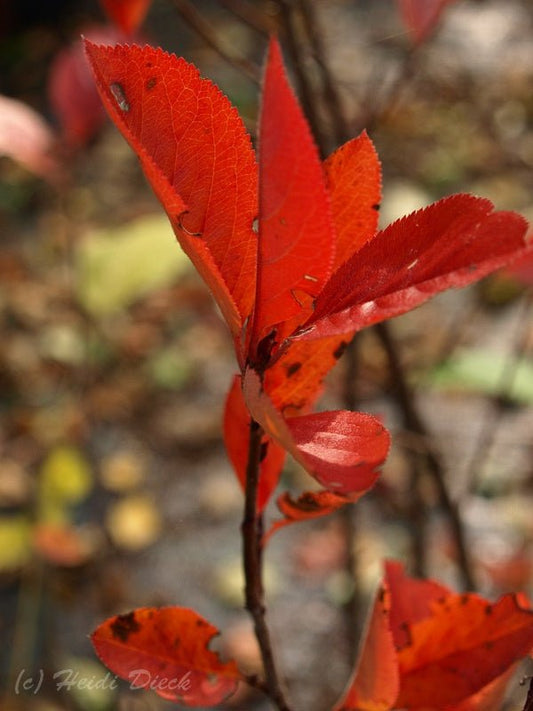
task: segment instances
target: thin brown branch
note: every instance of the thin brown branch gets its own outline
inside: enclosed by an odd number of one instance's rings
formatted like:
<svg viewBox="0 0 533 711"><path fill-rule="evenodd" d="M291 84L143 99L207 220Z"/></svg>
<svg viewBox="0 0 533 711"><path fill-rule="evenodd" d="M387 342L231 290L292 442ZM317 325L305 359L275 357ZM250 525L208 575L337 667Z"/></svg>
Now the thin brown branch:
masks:
<svg viewBox="0 0 533 711"><path fill-rule="evenodd" d="M316 8L314 3L307 0L298 0L304 27L310 41L314 58L320 71L323 88L324 103L328 110L333 128L336 143L341 144L348 140L348 127L339 93L327 61L321 32L316 15Z"/></svg>
<svg viewBox="0 0 533 711"><path fill-rule="evenodd" d="M219 4L225 8L245 24L255 31L267 37L274 31L274 22L263 12L252 4L241 0L218 0Z"/></svg>
<svg viewBox="0 0 533 711"><path fill-rule="evenodd" d="M243 559L245 583L245 602L254 624L255 633L260 649L264 670L266 692L280 711L292 711L285 697L275 664L268 626L266 625L262 568L261 543L263 529L262 516L258 513L256 505L260 466L262 430L258 423L251 421L250 428L248 459L246 477L244 517L241 528L243 543Z"/></svg>
<svg viewBox="0 0 533 711"><path fill-rule="evenodd" d="M298 40L298 19L293 2L289 0L276 0L280 11L280 16L288 49L297 83L302 108L310 125L312 133L323 157L325 156L325 141L317 107L317 103L314 89L305 69L301 44Z"/></svg>
<svg viewBox="0 0 533 711"><path fill-rule="evenodd" d="M465 534L457 506L452 500L445 481L444 470L439 457L433 448L428 448L425 454L428 472L431 476L435 485L440 503L448 518L457 549L458 565L461 574L463 585L466 589L472 590L476 588L466 541ZM392 379L394 384L395 396L401 408L405 426L409 430L424 438L429 438L427 429L415 406L414 397L408 382L398 353L396 344L387 324L381 323L374 327L388 357Z"/></svg>
<svg viewBox="0 0 533 711"><path fill-rule="evenodd" d="M190 0L171 0L171 1L183 19L203 40L210 47L224 60L241 72L249 79L255 83L260 84L261 73L258 67L245 58L236 54L227 47L226 47L217 33L211 25L198 11Z"/></svg>

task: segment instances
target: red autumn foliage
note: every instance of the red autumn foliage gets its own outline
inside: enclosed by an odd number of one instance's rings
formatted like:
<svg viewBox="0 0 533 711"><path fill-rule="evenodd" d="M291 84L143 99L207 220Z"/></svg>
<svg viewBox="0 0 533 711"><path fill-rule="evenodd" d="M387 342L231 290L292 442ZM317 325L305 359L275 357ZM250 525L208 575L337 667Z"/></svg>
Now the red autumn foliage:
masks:
<svg viewBox="0 0 533 711"><path fill-rule="evenodd" d="M140 26L144 20L151 4L151 0L100 0L104 10L109 17L125 35L133 35Z"/></svg>
<svg viewBox="0 0 533 711"><path fill-rule="evenodd" d="M306 122L285 76L279 46L272 40L267 61L260 118L258 164L241 119L225 97L190 64L156 48L129 46L106 47L85 43L100 94L111 117L136 152L147 177L165 209L179 241L210 288L231 331L240 373L234 380L226 402L224 432L228 453L243 487L246 481L251 421L262 427L258 508L262 511L276 487L286 451L324 487L294 500L287 495L278 500L284 518L269 533L290 522L324 515L359 497L374 484L389 447L389 435L377 417L352 411L312 412L324 378L356 330L410 310L444 289L465 286L532 250L525 240L527 224L515 213L495 212L490 201L468 195L451 196L377 231L377 217L380 195L380 165L367 134L348 142L322 164ZM438 583L411 580L390 564L373 611L359 663L345 695L335 710L384 711L394 708L486 711L501 694L513 664L533 646L532 614L522 596L506 596L494 606L476 595L457 595ZM177 678L191 671L197 684L189 695L166 695L185 704L216 703L233 689L240 674L233 663L223 664L206 646L215 630L192 611L172 607L173 612L142 610L105 622L92 637L103 662L125 678L140 660L154 670L162 668ZM214 687L204 685L214 675Z"/></svg>
<svg viewBox="0 0 533 711"><path fill-rule="evenodd" d="M433 581L412 579L404 574L401 564L389 561L386 566L385 579L377 595L356 669L343 698L335 707L335 711L386 711L393 708L420 709L445 709L449 711L485 711L500 709L507 683L517 661L530 652L533 645L533 611L524 595L514 594L504 595L495 605L475 594L458 594Z"/></svg>
<svg viewBox="0 0 533 711"><path fill-rule="evenodd" d="M214 705L221 702L235 691L241 675L234 662L222 662L217 653L207 648L211 640L219 631L193 610L177 607L141 608L127 614L115 616L102 623L90 637L100 659L117 675L129 681L132 688L149 688L165 699L191 706Z"/></svg>

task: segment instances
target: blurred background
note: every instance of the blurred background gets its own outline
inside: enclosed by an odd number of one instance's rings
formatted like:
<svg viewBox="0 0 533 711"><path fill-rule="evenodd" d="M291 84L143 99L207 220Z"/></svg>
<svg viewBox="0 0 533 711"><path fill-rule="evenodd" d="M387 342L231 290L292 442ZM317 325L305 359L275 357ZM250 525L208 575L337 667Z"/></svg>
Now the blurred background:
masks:
<svg viewBox="0 0 533 711"><path fill-rule="evenodd" d="M103 113L80 47L80 34L100 42L135 41L160 46L193 62L232 99L254 137L262 61L270 32L279 32L290 73L324 154L367 127L383 163L382 225L452 192L473 192L492 199L498 208L533 216L533 8L529 0L459 0L442 4L438 18L409 16L404 3L387 0L317 0L313 2L154 0L129 34L112 24L96 0L0 0L0 634L0 707L12 711L157 711L171 707L153 694L105 682L106 671L97 661L87 636L104 618L139 606L173 604L192 607L225 632L218 647L253 672L260 662L243 603L239 529L243 498L222 446L221 419L224 397L236 367L226 331L208 293L181 252L131 150ZM532 264L521 264L464 291L447 293L391 323L387 335L365 330L328 379L323 404L354 407L382 415L395 442L378 487L348 512L284 529L273 538L264 561L269 615L281 664L297 706L312 711L331 707L348 678L359 631L385 556L403 560L414 574L432 576L457 589L474 588L491 597L513 590L533 591L533 373ZM261 711L270 705L244 688L226 707ZM297 493L309 485L306 475L289 461L281 485ZM411 390L419 421L410 420L398 384ZM516 682L508 708L520 708L525 692ZM82 689L75 679L94 679L93 689Z"/></svg>

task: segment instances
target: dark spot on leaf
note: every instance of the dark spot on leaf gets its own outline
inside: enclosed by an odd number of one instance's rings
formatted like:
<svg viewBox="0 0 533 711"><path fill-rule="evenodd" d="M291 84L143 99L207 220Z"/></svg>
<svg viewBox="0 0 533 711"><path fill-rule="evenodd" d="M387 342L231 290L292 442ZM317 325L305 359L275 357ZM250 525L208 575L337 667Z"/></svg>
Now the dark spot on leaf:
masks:
<svg viewBox="0 0 533 711"><path fill-rule="evenodd" d="M126 642L131 634L139 631L141 627L135 618L135 613L133 610L132 612L122 615L117 616L110 626L112 636L119 639L123 642Z"/></svg>
<svg viewBox="0 0 533 711"><path fill-rule="evenodd" d="M290 377L300 370L300 369L302 365L300 362L296 362L286 366L286 372L288 377Z"/></svg>
<svg viewBox="0 0 533 711"><path fill-rule="evenodd" d="M286 219L283 217L282 216L279 220L280 224L282 225L286 225L287 223Z"/></svg>
<svg viewBox="0 0 533 711"><path fill-rule="evenodd" d="M466 605L469 601L469 596L468 594L465 594L461 595L460 601L462 605Z"/></svg>
<svg viewBox="0 0 533 711"><path fill-rule="evenodd" d="M151 62L146 62L145 65L148 69L149 68L153 67L153 63Z"/></svg>
<svg viewBox="0 0 533 711"><path fill-rule="evenodd" d="M259 461L260 463L264 461L267 455L268 451L268 441L264 441L263 443L262 441L260 448Z"/></svg>
<svg viewBox="0 0 533 711"><path fill-rule="evenodd" d="M487 615L491 615L493 611L493 609L492 605L487 605L485 609L485 614Z"/></svg>
<svg viewBox="0 0 533 711"><path fill-rule="evenodd" d="M197 627L201 627L205 626L206 623L205 622L203 619L197 619L196 621L196 625Z"/></svg>
<svg viewBox="0 0 533 711"><path fill-rule="evenodd" d="M154 76L147 80L145 85L147 90L149 91L153 89L156 86L157 82L157 78Z"/></svg>
<svg viewBox="0 0 533 711"><path fill-rule="evenodd" d="M381 206L380 203L377 203L372 205L372 209L376 210L374 211L379 211Z"/></svg>
<svg viewBox="0 0 533 711"><path fill-rule="evenodd" d="M337 360L342 356L345 351L348 344L347 342L343 341L342 340L333 353L333 357Z"/></svg>
<svg viewBox="0 0 533 711"><path fill-rule="evenodd" d="M378 601L381 603L383 603L385 599L385 590L382 586L379 591L378 597Z"/></svg>

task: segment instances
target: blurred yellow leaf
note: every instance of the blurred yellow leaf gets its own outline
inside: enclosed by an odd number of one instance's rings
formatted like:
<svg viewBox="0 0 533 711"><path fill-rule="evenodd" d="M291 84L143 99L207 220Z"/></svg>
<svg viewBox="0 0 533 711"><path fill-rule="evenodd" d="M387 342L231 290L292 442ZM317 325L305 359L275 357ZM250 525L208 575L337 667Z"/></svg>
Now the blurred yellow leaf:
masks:
<svg viewBox="0 0 533 711"><path fill-rule="evenodd" d="M41 469L39 484L39 517L42 522L61 524L67 524L70 519L70 508L84 499L91 490L93 483L92 475L88 462L79 449L66 445L57 445L48 455Z"/></svg>
<svg viewBox="0 0 533 711"><path fill-rule="evenodd" d="M103 316L121 310L149 291L168 285L189 268L189 261L178 245L167 218L162 214L145 216L120 227L91 233L78 247L76 260L78 297L85 308L96 316Z"/></svg>

